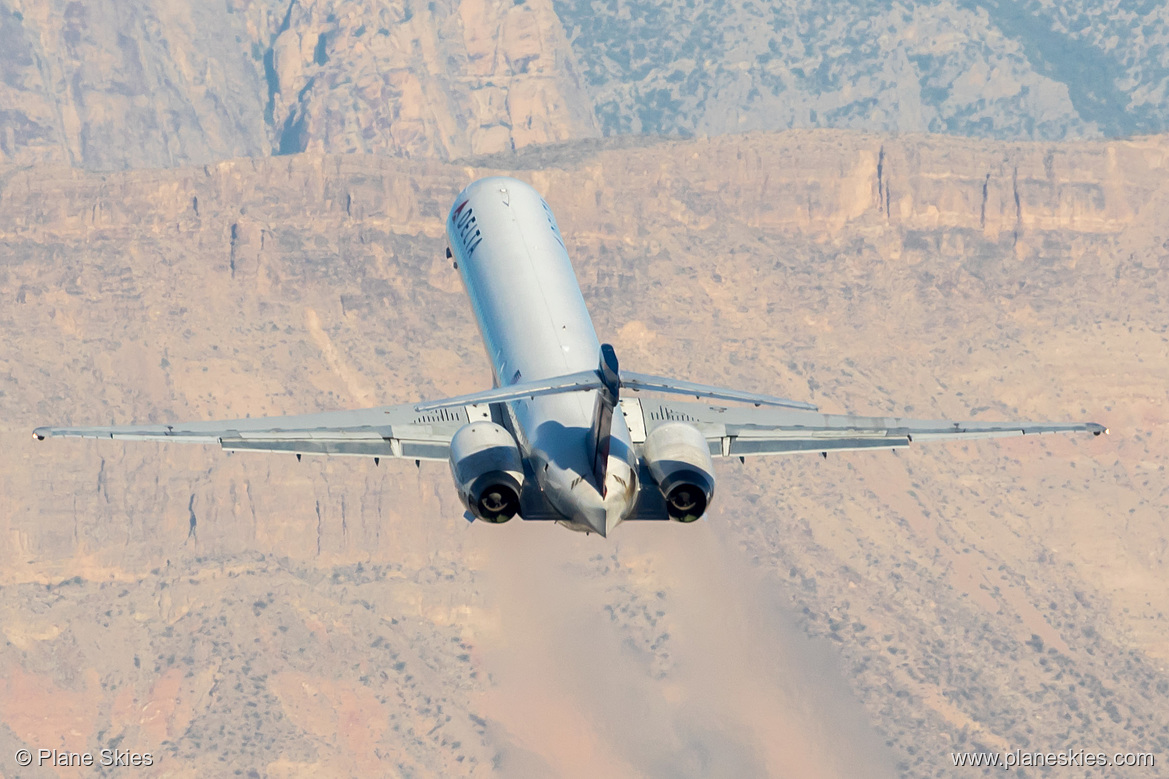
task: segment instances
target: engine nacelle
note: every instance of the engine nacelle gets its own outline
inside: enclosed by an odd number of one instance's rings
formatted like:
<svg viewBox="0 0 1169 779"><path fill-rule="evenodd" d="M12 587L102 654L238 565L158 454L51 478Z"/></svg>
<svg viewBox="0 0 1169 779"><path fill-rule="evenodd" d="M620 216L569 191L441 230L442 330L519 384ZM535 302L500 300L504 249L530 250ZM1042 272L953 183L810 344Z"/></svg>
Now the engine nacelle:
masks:
<svg viewBox="0 0 1169 779"><path fill-rule="evenodd" d="M684 422L667 422L655 428L648 436L643 446L643 457L664 498L670 518L680 522L693 522L703 515L713 497L715 479L713 462L707 441L700 431Z"/></svg>
<svg viewBox="0 0 1169 779"><path fill-rule="evenodd" d="M519 513L524 474L520 452L513 436L503 427L492 422L479 421L465 425L456 432L450 443L450 466L459 497L470 513L479 519L492 523L504 523Z"/></svg>

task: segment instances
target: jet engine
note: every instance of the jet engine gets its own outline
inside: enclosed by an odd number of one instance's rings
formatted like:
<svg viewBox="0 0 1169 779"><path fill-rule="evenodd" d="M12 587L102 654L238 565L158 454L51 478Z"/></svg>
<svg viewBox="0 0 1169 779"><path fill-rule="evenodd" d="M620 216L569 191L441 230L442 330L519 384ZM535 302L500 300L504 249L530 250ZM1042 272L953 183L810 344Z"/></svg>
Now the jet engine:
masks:
<svg viewBox="0 0 1169 779"><path fill-rule="evenodd" d="M524 473L520 453L514 438L505 428L492 422L480 421L465 425L456 432L450 443L450 466L459 496L469 512L477 518L492 523L505 523L519 512Z"/></svg>
<svg viewBox="0 0 1169 779"><path fill-rule="evenodd" d="M642 450L644 459L665 500L670 519L681 522L693 522L702 516L712 499L714 487L713 463L708 444L701 432L692 426L681 422L667 422L653 429L646 439Z"/></svg>

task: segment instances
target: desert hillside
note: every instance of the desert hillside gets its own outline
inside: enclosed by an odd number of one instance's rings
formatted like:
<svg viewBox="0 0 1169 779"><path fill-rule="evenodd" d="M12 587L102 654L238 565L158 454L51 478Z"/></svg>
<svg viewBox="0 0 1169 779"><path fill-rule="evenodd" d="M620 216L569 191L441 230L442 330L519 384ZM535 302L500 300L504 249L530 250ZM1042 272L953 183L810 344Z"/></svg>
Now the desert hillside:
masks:
<svg viewBox="0 0 1169 779"><path fill-rule="evenodd" d="M816 130L672 141L570 143L460 162L314 153L158 170L94 173L49 164L4 170L0 182L0 583L0 771L17 776L10 756L21 746L153 751L166 775L351 775L952 776L952 750L1097 748L1169 755L1169 553L1166 398L1169 375L1169 139L1036 144ZM623 527L608 541L516 521L498 528L464 523L444 465L236 455L200 448L30 440L34 424L211 418L355 407L472 391L490 382L469 307L443 252L442 220L454 194L473 176L507 170L540 188L556 212L599 332L632 368L813 400L825 409L982 419L1010 417L1104 422L1113 435L916 446L902 452L720 463L717 505L698 526Z"/></svg>
<svg viewBox="0 0 1169 779"><path fill-rule="evenodd" d="M294 153L361 153L452 160L544 144L623 135L701 136L794 128L842 128L889 133L933 132L1005 140L1074 140L1169 131L1169 11L1166 4L1117 0L934 0L910 4L850 0L761 2L753 0L701 0L682 4L660 0L238 0L196 4L161 0L4 0L0 8L0 164L54 163L101 170L198 165L240 156L261 157Z"/></svg>

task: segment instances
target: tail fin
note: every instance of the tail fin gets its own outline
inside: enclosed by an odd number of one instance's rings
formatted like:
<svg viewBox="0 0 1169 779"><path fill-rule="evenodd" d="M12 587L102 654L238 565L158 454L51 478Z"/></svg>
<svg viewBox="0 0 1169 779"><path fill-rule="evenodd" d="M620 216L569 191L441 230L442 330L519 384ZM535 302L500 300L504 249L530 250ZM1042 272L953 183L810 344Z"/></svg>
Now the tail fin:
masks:
<svg viewBox="0 0 1169 779"><path fill-rule="evenodd" d="M612 346L608 344L602 344L598 372L601 382L596 402L591 436L594 448L593 470L597 481L598 490L605 496L605 481L610 449L612 417L619 401L620 379L618 359Z"/></svg>

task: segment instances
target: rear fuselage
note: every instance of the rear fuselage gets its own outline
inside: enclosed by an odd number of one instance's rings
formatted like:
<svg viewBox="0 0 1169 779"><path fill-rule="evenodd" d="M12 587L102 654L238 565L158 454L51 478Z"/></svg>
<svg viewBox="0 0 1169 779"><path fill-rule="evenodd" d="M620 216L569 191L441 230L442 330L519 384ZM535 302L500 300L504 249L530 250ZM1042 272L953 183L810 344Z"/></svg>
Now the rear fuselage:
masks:
<svg viewBox="0 0 1169 779"><path fill-rule="evenodd" d="M459 194L447 220L448 244L470 299L497 385L503 386L596 369L601 348L551 209L532 187L513 178L494 177L476 181ZM638 493L636 457L622 414L614 414L604 486L596 483L592 434L597 398L597 392L572 392L507 403L512 428L522 452L549 503L564 517L564 523L577 529L605 534L631 513Z"/></svg>

